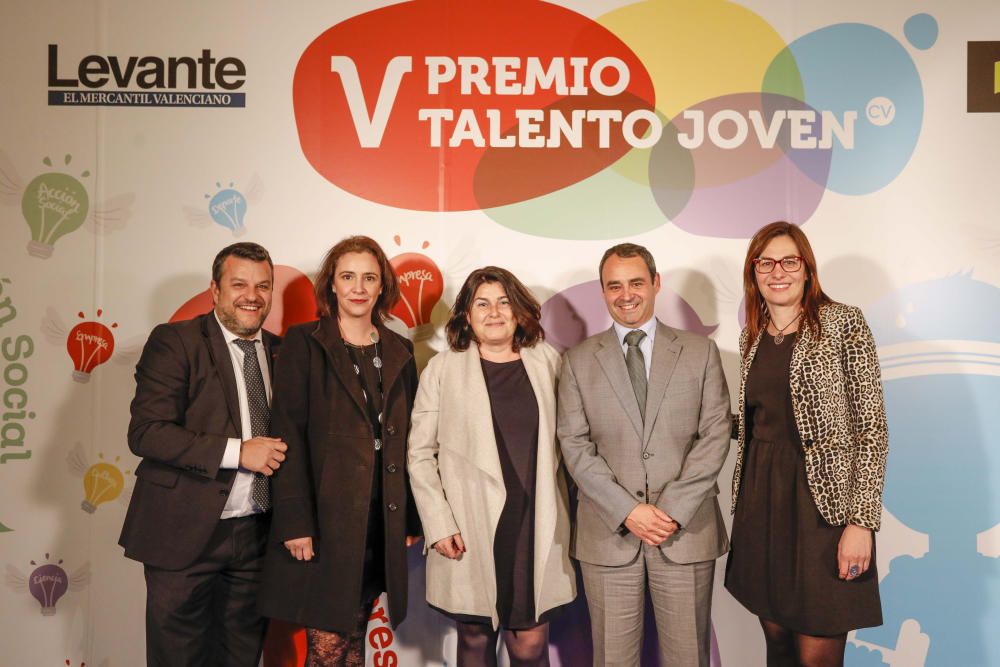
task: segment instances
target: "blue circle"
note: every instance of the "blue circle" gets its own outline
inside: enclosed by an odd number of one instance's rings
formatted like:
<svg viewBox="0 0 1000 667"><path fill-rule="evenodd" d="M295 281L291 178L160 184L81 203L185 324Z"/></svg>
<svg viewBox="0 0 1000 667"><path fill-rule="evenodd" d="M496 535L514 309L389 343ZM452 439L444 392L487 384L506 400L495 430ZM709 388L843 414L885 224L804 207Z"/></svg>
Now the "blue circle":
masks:
<svg viewBox="0 0 1000 667"><path fill-rule="evenodd" d="M923 117L923 91L920 76L908 52L901 43L883 30L867 24L844 23L824 27L795 40L787 47L800 74L806 103L813 109L832 114L831 118L840 125L853 127L853 145L847 145L829 135L828 140L832 153L828 179L825 184L831 191L848 195L862 195L877 191L892 182L906 166L919 138ZM777 58L771 68L781 64ZM803 159L793 154L793 160Z"/></svg>
<svg viewBox="0 0 1000 667"><path fill-rule="evenodd" d="M921 13L910 17L904 24L904 34L911 45L918 49L925 50L931 47L936 43L939 33L939 27L935 18L929 14L925 13Z"/></svg>

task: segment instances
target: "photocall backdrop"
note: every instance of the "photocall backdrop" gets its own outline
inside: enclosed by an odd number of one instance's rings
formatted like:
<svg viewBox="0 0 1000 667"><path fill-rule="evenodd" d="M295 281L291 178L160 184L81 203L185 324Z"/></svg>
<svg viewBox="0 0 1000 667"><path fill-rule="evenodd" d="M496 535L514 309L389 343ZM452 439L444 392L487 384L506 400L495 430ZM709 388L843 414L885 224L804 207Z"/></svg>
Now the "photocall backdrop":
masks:
<svg viewBox="0 0 1000 667"><path fill-rule="evenodd" d="M562 350L609 325L595 273L599 256L610 244L629 239L651 248L663 277L656 313L666 323L711 336L722 349L731 392L737 391L742 256L752 232L775 218L800 223L815 244L823 286L834 298L863 307L879 346L891 433L883 528L877 540L885 625L850 634L848 665L1000 665L1000 497L1000 217L996 203L1000 126L1000 8L993 0L953 2L814 2L693 0L457 1L301 3L6 0L0 8L0 222L0 390L0 556L5 573L0 604L0 666L130 666L144 663L142 568L115 545L138 465L125 440L135 361L152 326L209 310L210 263L218 249L236 240L259 241L275 258L277 293L267 328L276 332L313 317L311 282L324 251L347 234L368 233L386 248L404 288L394 327L415 340L419 365L445 346L441 324L467 272L488 263L508 267L540 297L548 340ZM424 604L422 555L412 549L409 620L394 631L377 604L368 633L370 665L454 665L454 632ZM721 588L725 560L719 560L713 614L712 665L763 665L763 644L756 621ZM582 601L553 625L551 655L555 666L589 664L589 625ZM269 639L265 665L292 665L302 653L301 636L277 626ZM722 505L728 507L732 458L721 474Z"/></svg>

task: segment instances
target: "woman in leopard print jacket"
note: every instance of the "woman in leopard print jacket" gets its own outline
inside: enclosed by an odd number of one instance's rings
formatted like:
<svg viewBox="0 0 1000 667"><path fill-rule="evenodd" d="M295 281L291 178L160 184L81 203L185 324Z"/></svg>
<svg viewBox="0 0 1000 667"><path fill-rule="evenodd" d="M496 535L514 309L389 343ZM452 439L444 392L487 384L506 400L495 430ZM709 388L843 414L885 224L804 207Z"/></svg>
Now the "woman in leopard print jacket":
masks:
<svg viewBox="0 0 1000 667"><path fill-rule="evenodd" d="M879 530L888 438L879 367L874 340L860 309L832 301L820 288L815 258L807 238L797 226L778 221L762 228L750 242L745 264L744 281L747 325L739 339L742 358L738 421L738 449L734 475L732 548L727 566L726 586L737 599L760 619L767 645L768 665L842 665L847 631L882 624L873 532Z"/></svg>

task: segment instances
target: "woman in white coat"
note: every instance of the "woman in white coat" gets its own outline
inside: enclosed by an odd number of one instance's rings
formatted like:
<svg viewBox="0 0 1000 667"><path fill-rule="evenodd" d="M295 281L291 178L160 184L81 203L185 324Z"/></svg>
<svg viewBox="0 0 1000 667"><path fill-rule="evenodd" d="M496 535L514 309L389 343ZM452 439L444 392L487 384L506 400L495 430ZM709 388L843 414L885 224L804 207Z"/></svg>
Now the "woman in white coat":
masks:
<svg viewBox="0 0 1000 667"><path fill-rule="evenodd" d="M575 577L569 558L570 526L567 487L555 434L555 396L560 357L543 339L539 304L524 285L509 272L496 266L474 270L461 287L446 328L450 348L431 359L421 377L413 412L408 448L409 475L427 546L427 602L458 623L458 667L495 666L497 642L502 629L512 667L548 666L548 620L576 596Z"/></svg>

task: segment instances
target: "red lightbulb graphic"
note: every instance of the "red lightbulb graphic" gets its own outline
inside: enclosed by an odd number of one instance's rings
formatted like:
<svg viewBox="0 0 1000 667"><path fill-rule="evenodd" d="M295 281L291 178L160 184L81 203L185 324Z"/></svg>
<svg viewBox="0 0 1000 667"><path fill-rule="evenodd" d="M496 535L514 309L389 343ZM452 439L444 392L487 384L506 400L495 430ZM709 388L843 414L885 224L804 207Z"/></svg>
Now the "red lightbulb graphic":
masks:
<svg viewBox="0 0 1000 667"><path fill-rule="evenodd" d="M413 339L418 341L429 338L434 331L430 318L433 309L442 296L444 285L442 273L435 263L427 256L417 253L409 252L394 257L390 261L398 279L400 291L400 300L390 313L402 320L413 332ZM425 242L423 247L430 245Z"/></svg>
<svg viewBox="0 0 1000 667"><path fill-rule="evenodd" d="M70 332L67 339L67 351L74 363L73 379L78 382L83 383L89 382L91 372L97 366L105 362L112 356L114 349L114 339L111 329L98 321L85 321L76 325ZM77 314L80 319L84 319L86 315L82 311ZM101 317L103 311L99 309L96 316ZM110 328L117 328L117 323L113 323Z"/></svg>

